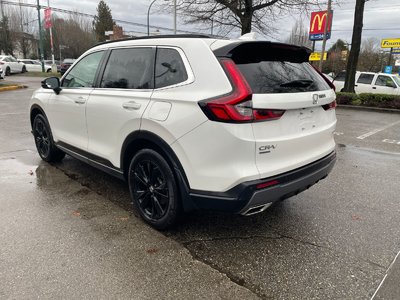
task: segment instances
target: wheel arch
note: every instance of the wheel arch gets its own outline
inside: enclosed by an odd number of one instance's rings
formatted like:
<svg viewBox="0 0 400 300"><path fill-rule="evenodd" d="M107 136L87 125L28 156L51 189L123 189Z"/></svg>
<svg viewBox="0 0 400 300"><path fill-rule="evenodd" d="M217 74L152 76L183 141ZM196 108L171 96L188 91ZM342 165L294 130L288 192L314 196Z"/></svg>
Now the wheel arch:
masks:
<svg viewBox="0 0 400 300"><path fill-rule="evenodd" d="M121 152L120 163L125 179L128 180L128 172L130 160L139 150L147 148L154 150L164 157L172 169L177 181L184 210L189 211L196 208L189 196L190 186L185 172L177 156L171 147L159 136L149 131L140 130L133 132L127 136L122 146Z"/></svg>
<svg viewBox="0 0 400 300"><path fill-rule="evenodd" d="M30 109L30 120L31 128L32 128L35 117L39 114L42 114L47 120L47 117L43 109L39 105L35 104L33 104Z"/></svg>

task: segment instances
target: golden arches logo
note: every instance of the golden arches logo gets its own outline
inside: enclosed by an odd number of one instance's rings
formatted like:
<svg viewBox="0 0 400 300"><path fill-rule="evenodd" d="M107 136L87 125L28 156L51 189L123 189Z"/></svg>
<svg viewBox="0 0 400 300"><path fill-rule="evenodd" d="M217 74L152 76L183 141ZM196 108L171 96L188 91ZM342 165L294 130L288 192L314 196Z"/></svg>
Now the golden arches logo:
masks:
<svg viewBox="0 0 400 300"><path fill-rule="evenodd" d="M316 14L313 19L311 28L311 32L314 32L315 28L315 24L318 19L318 31L321 31L324 20L327 16L327 12L326 11L323 15L319 14Z"/></svg>

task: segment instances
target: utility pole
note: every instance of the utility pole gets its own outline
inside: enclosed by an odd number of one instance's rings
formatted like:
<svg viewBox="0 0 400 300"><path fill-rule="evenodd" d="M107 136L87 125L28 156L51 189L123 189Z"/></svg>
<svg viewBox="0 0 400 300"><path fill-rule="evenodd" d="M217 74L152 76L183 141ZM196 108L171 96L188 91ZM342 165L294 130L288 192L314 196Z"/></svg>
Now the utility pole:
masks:
<svg viewBox="0 0 400 300"><path fill-rule="evenodd" d="M327 37L328 30L328 26L332 24L330 24L331 14L331 8L332 0L328 0L327 14L326 15L324 33L322 46L321 57L319 63L319 69L321 73L322 71L323 61L325 52Z"/></svg>
<svg viewBox="0 0 400 300"><path fill-rule="evenodd" d="M44 63L44 55L42 33L42 26L41 22L40 11L41 7L39 3L39 0L37 0L37 10L38 14L39 38L39 55L42 67L42 72L45 72Z"/></svg>

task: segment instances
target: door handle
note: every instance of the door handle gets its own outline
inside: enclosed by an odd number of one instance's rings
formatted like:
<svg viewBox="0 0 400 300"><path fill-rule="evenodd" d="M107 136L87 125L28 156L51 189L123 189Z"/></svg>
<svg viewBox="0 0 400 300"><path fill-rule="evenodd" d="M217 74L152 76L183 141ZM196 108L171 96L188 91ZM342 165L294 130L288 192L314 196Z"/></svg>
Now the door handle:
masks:
<svg viewBox="0 0 400 300"><path fill-rule="evenodd" d="M126 102L122 104L122 106L124 109L131 110L137 110L141 108L141 104L139 103L137 103L133 101L128 101L130 102Z"/></svg>
<svg viewBox="0 0 400 300"><path fill-rule="evenodd" d="M376 89L376 87L372 87L372 89Z"/></svg>
<svg viewBox="0 0 400 300"><path fill-rule="evenodd" d="M81 96L77 98L73 101L76 103L79 104L84 104L86 103L86 99L83 97Z"/></svg>
<svg viewBox="0 0 400 300"><path fill-rule="evenodd" d="M359 85L354 85L356 87Z"/></svg>

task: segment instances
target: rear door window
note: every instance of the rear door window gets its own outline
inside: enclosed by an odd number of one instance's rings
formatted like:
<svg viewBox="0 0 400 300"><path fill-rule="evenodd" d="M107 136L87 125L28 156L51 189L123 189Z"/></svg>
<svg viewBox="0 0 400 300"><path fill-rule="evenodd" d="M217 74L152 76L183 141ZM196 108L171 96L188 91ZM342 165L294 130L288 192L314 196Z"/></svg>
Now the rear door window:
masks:
<svg viewBox="0 0 400 300"><path fill-rule="evenodd" d="M154 85L153 83L154 63L154 49L150 47L144 47L142 48L125 48L112 50L106 66L100 87L103 88L128 89L152 89Z"/></svg>
<svg viewBox="0 0 400 300"><path fill-rule="evenodd" d="M254 93L285 93L308 92L327 90L331 89L330 88L323 78L318 74L308 62L303 62L299 63L286 61L259 61L261 62L236 63L239 69L246 79Z"/></svg>
<svg viewBox="0 0 400 300"><path fill-rule="evenodd" d="M185 66L179 53L176 49L164 48L157 48L156 64L155 71L155 88L160 88L177 84L186 81L188 77Z"/></svg>
<svg viewBox="0 0 400 300"><path fill-rule="evenodd" d="M366 84L371 84L374 77L374 74L371 74L361 73L357 81L357 83Z"/></svg>

